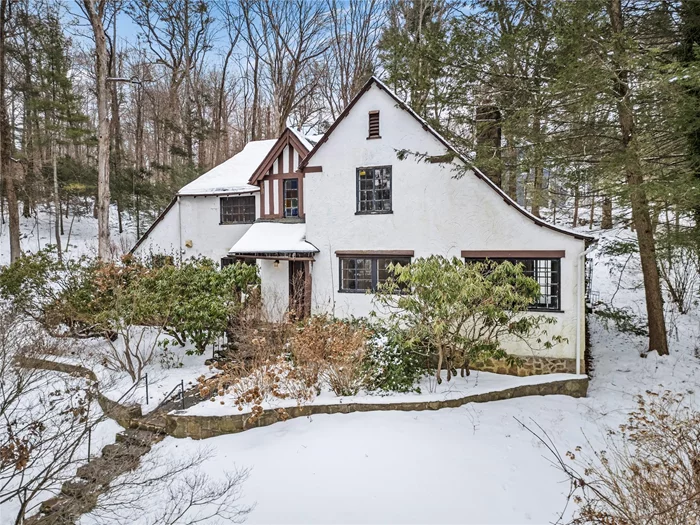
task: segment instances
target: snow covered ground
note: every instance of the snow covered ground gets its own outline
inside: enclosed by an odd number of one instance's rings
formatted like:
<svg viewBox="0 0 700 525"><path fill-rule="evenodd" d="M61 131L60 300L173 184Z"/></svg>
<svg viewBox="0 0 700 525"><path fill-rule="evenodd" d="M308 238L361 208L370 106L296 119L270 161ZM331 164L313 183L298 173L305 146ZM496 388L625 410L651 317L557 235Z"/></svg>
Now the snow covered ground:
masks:
<svg viewBox="0 0 700 525"><path fill-rule="evenodd" d="M74 215L72 207L68 219L64 218L64 234L62 238L62 246L68 257L78 258L83 255L97 256L97 222L92 215L92 208L79 210L83 215ZM26 218L20 215L20 228L21 234L20 243L22 251L26 253L35 253L50 244L56 244L52 208L41 206L41 210L32 217ZM110 211L111 220L110 224L111 236L114 254L120 255L128 252L136 241L135 225L127 214L123 214L123 233L119 235L116 209L114 205ZM6 216L4 221L0 221L0 265L8 264L10 259L9 246L9 234Z"/></svg>
<svg viewBox="0 0 700 525"><path fill-rule="evenodd" d="M645 338L607 329L596 314L589 318L594 369L587 399L575 399L564 396L533 397L471 405L432 412L383 412L328 415L300 418L238 434L198 441L167 438L150 453L178 459L206 449L208 457L199 468L216 480L235 468L250 468L250 475L242 487L242 503L256 506L246 519L250 523L443 523L492 524L553 523L562 511L569 517L574 508L565 509L568 482L551 464L547 449L518 422L544 429L562 453L587 442L601 447L608 427L617 427L635 407L635 395L667 389L686 394L688 402L699 405L700 369L700 314L697 307L688 315L676 314L668 303L671 356L639 358L645 347ZM645 314L638 259L626 256L604 257L594 251L593 288L601 303L626 308L638 315ZM165 370L153 396L162 395L185 373L194 377L200 363L194 358L182 369ZM153 500L148 512L132 516L124 522L146 524L159 514L168 496L164 490L163 500ZM601 244L632 237L628 231L616 230L602 234ZM100 516L86 515L79 521L83 525L99 524ZM0 236L4 259L7 242L4 230ZM92 219L85 219L85 233L90 231ZM123 390L124 385L114 384L115 393ZM84 240L85 251L95 241Z"/></svg>

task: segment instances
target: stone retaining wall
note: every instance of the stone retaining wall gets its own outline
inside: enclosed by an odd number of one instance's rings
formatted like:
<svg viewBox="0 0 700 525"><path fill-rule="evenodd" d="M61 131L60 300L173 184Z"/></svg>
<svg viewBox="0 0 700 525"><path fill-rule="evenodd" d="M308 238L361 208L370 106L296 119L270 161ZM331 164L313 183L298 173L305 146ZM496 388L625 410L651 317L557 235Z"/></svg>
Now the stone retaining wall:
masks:
<svg viewBox="0 0 700 525"><path fill-rule="evenodd" d="M529 356L527 357L518 357L522 362L518 365L509 365L506 361L502 360L486 359L480 362L472 364L471 368L475 370L518 376L522 377L525 376L560 373L576 373L576 360L567 358L551 358L535 356ZM585 364L582 360L582 365L581 370L585 372Z"/></svg>
<svg viewBox="0 0 700 525"><path fill-rule="evenodd" d="M308 405L291 407L283 409L271 409L263 411L258 417L251 418L252 414L235 414L223 416L191 416L174 413L166 415L166 432L177 438L185 438L204 439L220 435L236 433L252 428L265 426L292 418L323 414L345 414L353 412L382 411L394 410L409 411L437 410L444 408L454 408L469 403L486 402L528 396L551 395L567 395L578 398L586 396L588 385L588 377L577 378L530 385L522 385L503 390L471 395L460 398L444 400L372 404L368 403L356 403L325 405Z"/></svg>
<svg viewBox="0 0 700 525"><path fill-rule="evenodd" d="M82 366L78 365L31 357L23 356L16 358L18 365L24 368L55 371L68 374L74 376L82 377L90 381L97 382L97 377L94 372ZM123 405L106 397L97 390L96 397L98 403L105 414L125 428L129 428L132 424L134 420L142 417L142 413L140 405Z"/></svg>

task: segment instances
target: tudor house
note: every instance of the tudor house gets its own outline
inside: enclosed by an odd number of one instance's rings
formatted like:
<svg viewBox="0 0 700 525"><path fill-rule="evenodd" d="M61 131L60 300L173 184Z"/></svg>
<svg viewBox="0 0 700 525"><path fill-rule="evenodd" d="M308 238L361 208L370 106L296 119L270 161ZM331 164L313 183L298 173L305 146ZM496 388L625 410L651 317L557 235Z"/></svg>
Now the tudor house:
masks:
<svg viewBox="0 0 700 525"><path fill-rule="evenodd" d="M301 313L331 313L339 317L366 316L373 309L372 290L387 277L387 266L392 263L408 264L414 259L435 254L472 260L510 260L523 263L525 272L540 283L541 296L531 310L554 316L557 321L548 331L565 339L551 348L535 351L515 341L505 343L509 352L523 357L524 365L517 373L582 372L585 324L584 269L587 246L594 238L547 223L524 210L456 151L379 80L372 77L323 136L310 139L289 128L276 140L250 142L242 152L183 188L163 214L132 250L136 254L171 252L182 258L201 254L222 260L222 265L235 260L254 261L259 267L264 305L272 318L282 318L289 309ZM399 151L415 152L420 155L397 155Z"/></svg>

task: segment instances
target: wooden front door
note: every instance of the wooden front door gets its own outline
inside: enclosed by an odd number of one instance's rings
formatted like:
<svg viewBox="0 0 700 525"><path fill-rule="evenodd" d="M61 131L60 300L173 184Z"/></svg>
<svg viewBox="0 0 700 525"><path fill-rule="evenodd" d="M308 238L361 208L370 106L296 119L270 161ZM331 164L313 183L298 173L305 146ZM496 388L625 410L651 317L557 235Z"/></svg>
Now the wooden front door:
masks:
<svg viewBox="0 0 700 525"><path fill-rule="evenodd" d="M289 311L299 318L306 316L310 310L310 276L308 272L308 261L289 261Z"/></svg>

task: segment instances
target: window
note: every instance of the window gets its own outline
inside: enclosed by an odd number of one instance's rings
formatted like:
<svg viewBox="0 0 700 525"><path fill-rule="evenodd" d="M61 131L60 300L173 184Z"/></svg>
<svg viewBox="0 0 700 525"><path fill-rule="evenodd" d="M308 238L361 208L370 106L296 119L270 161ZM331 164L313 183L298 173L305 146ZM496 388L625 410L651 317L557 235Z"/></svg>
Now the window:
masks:
<svg viewBox="0 0 700 525"><path fill-rule="evenodd" d="M284 217L298 217L299 213L299 205L298 207L299 198L298 179L294 178L295 179L287 179L283 181Z"/></svg>
<svg viewBox="0 0 700 525"><path fill-rule="evenodd" d="M224 224L247 223L255 221L255 196L237 196L235 197L224 197L220 198L220 223Z"/></svg>
<svg viewBox="0 0 700 525"><path fill-rule="evenodd" d="M383 283L391 276L388 268L390 264L408 265L411 261L410 257L360 257L356 258L340 258L340 292L360 292L373 291L377 289L378 284Z"/></svg>
<svg viewBox="0 0 700 525"><path fill-rule="evenodd" d="M357 213L392 213L392 199L391 182L392 170L391 166L380 166L382 167L360 168L357 169Z"/></svg>
<svg viewBox="0 0 700 525"><path fill-rule="evenodd" d="M501 262L506 260L514 264L522 263L524 275L532 278L538 282L540 286L540 296L530 308L534 310L560 310L560 259L556 258L550 259L533 259L529 258L515 259L494 258L489 260L496 262ZM483 262L488 259L481 258L466 258L465 262Z"/></svg>
<svg viewBox="0 0 700 525"><path fill-rule="evenodd" d="M370 111L368 119L369 120L368 125L368 139L380 138L379 117L379 111Z"/></svg>

